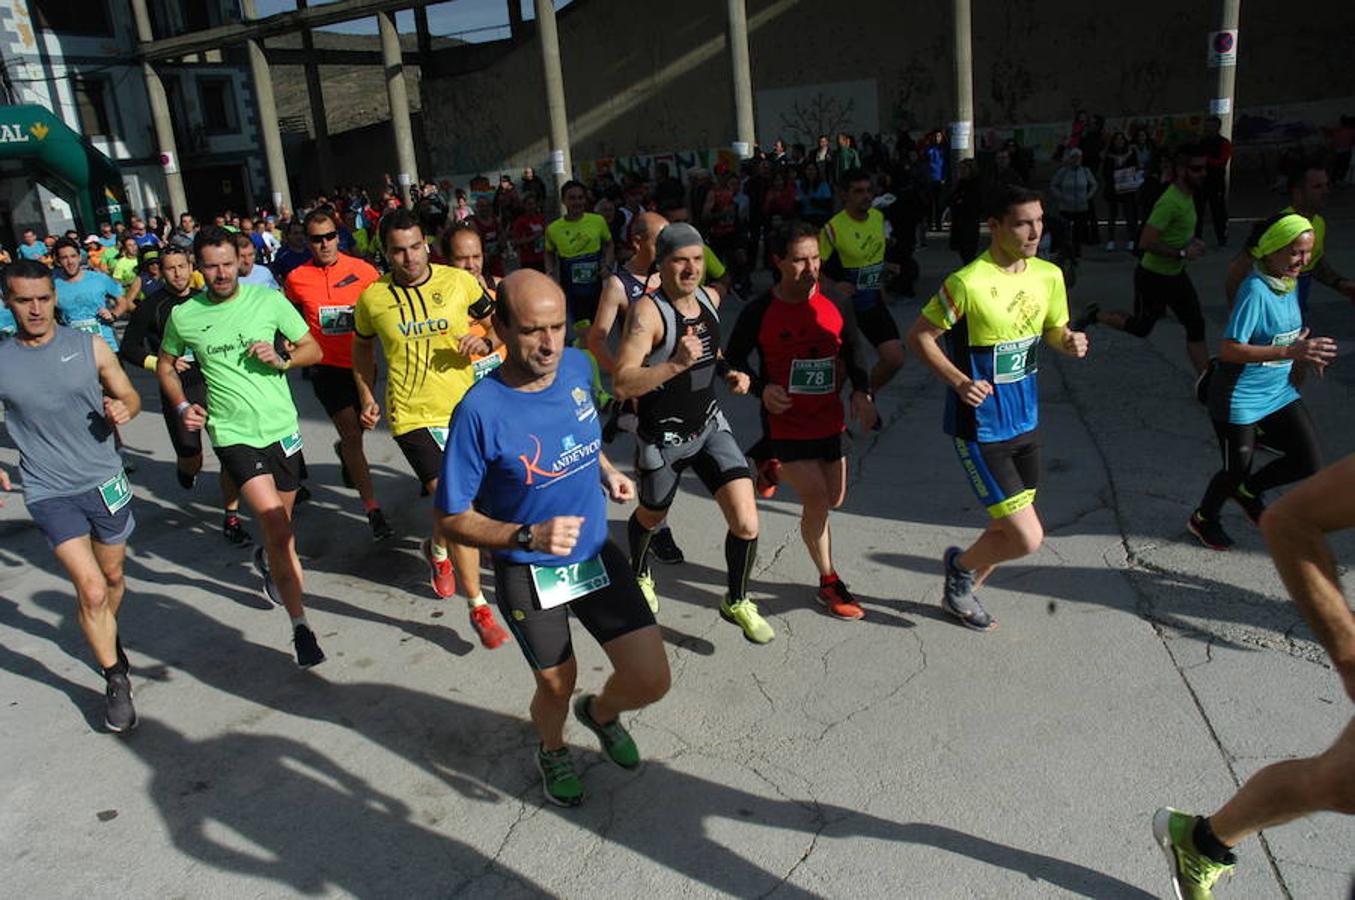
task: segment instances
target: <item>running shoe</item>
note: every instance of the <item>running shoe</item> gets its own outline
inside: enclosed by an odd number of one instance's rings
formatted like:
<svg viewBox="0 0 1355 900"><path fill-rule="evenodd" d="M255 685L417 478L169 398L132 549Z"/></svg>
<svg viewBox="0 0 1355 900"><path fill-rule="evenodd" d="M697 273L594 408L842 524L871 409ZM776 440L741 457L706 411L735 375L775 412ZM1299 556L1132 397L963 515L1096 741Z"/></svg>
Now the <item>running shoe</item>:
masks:
<svg viewBox="0 0 1355 900"><path fill-rule="evenodd" d="M483 646L487 649L494 649L510 640L508 634L498 624L495 619L491 608L486 604L481 604L471 608L469 615L471 626L476 632Z"/></svg>
<svg viewBox="0 0 1355 900"><path fill-rule="evenodd" d="M651 537L649 551L657 561L670 565L682 564L686 560L683 552L676 543L671 532L671 528L664 526Z"/></svg>
<svg viewBox="0 0 1355 900"><path fill-rule="evenodd" d="M1188 530L1207 548L1217 551L1227 551L1234 543L1224 530L1219 522L1205 519L1197 508L1188 520L1187 525Z"/></svg>
<svg viewBox="0 0 1355 900"><path fill-rule="evenodd" d="M1231 853L1229 862L1219 863L1194 848L1193 833L1198 818L1164 806L1155 813L1152 823L1154 837L1168 860L1172 886L1177 900L1211 900L1214 895L1211 889L1223 874L1232 874L1237 860Z"/></svg>
<svg viewBox="0 0 1355 900"><path fill-rule="evenodd" d="M1231 498L1239 505L1250 522L1255 526L1259 526L1262 513L1264 513L1266 506L1263 500L1260 496L1250 494L1246 492L1240 485Z"/></svg>
<svg viewBox="0 0 1355 900"><path fill-rule="evenodd" d="M973 591L975 582L975 572L962 570L956 561L962 549L953 546L946 550L943 558L944 584L942 606L949 613L958 619L966 627L976 631L985 632L995 629L998 624L986 611Z"/></svg>
<svg viewBox="0 0 1355 900"><path fill-rule="evenodd" d="M864 618L865 612L840 578L828 584L819 586L815 599L834 617L846 620L858 620Z"/></svg>
<svg viewBox="0 0 1355 900"><path fill-rule="evenodd" d="M332 446L339 463L341 481L346 488L355 488L355 484L344 460L342 456L341 449L342 445L341 441L335 441Z"/></svg>
<svg viewBox="0 0 1355 900"><path fill-rule="evenodd" d="M393 528L389 523L383 512L380 508L375 508L367 512L367 518L375 541L390 539L394 534Z"/></svg>
<svg viewBox="0 0 1355 900"><path fill-rule="evenodd" d="M620 723L619 717L610 723L604 724L597 723L590 715L589 708L594 695L586 693L579 696L574 703L573 707L576 718L597 736L607 757L615 764L631 771L640 765L640 759L638 749L632 737Z"/></svg>
<svg viewBox="0 0 1355 900"><path fill-rule="evenodd" d="M779 482L780 461L776 459L767 459L757 464L755 488L758 496L764 499L769 499L775 496Z"/></svg>
<svg viewBox="0 0 1355 900"><path fill-rule="evenodd" d="M294 644L296 652L298 665L302 668L310 668L324 662L326 658L312 630L306 624L297 624L294 629Z"/></svg>
<svg viewBox="0 0 1355 900"><path fill-rule="evenodd" d="M1100 311L1099 304L1095 303L1089 303L1084 309L1082 314L1072 322L1068 326L1070 330L1084 332L1093 324L1097 323L1097 317Z"/></svg>
<svg viewBox="0 0 1355 900"><path fill-rule="evenodd" d="M177 483L185 490L191 490L194 485L196 476L188 473L176 466L175 471Z"/></svg>
<svg viewBox="0 0 1355 900"><path fill-rule="evenodd" d="M537 757L537 766L542 776L543 790L546 799L557 806L568 807L577 807L584 800L584 788L575 770L571 756L567 747L563 747L555 751L547 751L539 747Z"/></svg>
<svg viewBox="0 0 1355 900"><path fill-rule="evenodd" d="M223 518L222 530L223 536L230 544L237 546L246 546L252 542L251 536L243 526L238 516L230 515Z"/></svg>
<svg viewBox="0 0 1355 900"><path fill-rule="evenodd" d="M276 585L271 576L265 548L260 545L255 548L253 556L253 563L255 568L262 580L261 591L266 599L274 606L283 606L283 599Z"/></svg>
<svg viewBox="0 0 1355 900"><path fill-rule="evenodd" d="M652 613L657 615L659 607L654 578L649 571L645 571L636 575L637 584L649 607Z"/></svg>
<svg viewBox="0 0 1355 900"><path fill-rule="evenodd" d="M741 628L748 641L764 645L774 639L775 633L770 625L760 614L755 603L750 598L742 598L732 603L727 593L722 600L719 610L721 617Z"/></svg>
<svg viewBox="0 0 1355 900"><path fill-rule="evenodd" d="M128 731L136 727L138 720L132 701L132 690L128 674L122 670L107 676L106 697L107 702L105 724L110 731L117 733Z"/></svg>
<svg viewBox="0 0 1355 900"><path fill-rule="evenodd" d="M450 555L441 560L435 560L432 554L432 542L430 538L425 538L422 543L421 548L422 555L430 569L430 584L435 594L440 598L448 598L454 595L456 587L456 583Z"/></svg>

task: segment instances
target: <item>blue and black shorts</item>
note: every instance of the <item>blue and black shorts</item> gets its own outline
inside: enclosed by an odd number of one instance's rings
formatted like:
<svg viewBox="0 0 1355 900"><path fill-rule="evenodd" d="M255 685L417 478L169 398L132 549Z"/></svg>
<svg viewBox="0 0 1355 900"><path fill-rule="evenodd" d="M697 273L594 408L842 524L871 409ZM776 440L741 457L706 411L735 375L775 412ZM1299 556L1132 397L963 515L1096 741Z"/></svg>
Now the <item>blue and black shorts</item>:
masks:
<svg viewBox="0 0 1355 900"><path fill-rule="evenodd" d="M955 449L976 496L982 502L993 519L1007 517L1033 504L1035 499L1040 466L1040 446L1035 430L1008 440L995 442L967 441L961 438L953 438Z"/></svg>

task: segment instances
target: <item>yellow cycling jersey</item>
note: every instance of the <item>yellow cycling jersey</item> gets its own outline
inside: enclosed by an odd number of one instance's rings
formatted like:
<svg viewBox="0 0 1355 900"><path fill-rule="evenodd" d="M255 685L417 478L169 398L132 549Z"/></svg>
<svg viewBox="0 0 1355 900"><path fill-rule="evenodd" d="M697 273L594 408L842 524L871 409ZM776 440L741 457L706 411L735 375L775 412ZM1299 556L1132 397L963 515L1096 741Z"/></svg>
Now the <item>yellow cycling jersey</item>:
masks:
<svg viewBox="0 0 1355 900"><path fill-rule="evenodd" d="M469 308L485 294L475 277L460 269L433 264L428 278L420 285L405 287L396 284L388 273L366 288L358 298L354 312L354 330L361 338L380 338L388 365L386 408L392 433L396 436L422 427L447 428L452 411L475 381L472 361L458 350L459 339L470 331Z"/></svg>

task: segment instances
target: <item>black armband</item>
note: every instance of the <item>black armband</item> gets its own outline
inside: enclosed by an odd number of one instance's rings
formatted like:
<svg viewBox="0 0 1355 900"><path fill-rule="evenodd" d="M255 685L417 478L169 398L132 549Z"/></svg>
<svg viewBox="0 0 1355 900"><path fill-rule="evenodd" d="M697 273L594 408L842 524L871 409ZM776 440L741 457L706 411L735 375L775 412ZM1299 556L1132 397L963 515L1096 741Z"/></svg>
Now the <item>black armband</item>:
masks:
<svg viewBox="0 0 1355 900"><path fill-rule="evenodd" d="M482 319L492 314L495 309L495 302L487 293L483 293L480 298L468 308L469 314L476 319Z"/></svg>

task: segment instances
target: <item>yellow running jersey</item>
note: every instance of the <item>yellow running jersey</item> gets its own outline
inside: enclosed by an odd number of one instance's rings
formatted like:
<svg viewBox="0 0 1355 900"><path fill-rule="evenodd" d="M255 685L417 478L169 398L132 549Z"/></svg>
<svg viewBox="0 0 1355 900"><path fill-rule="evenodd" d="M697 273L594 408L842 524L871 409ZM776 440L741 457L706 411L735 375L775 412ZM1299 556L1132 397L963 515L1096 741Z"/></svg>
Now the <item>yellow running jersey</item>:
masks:
<svg viewBox="0 0 1355 900"><path fill-rule="evenodd" d="M366 288L359 297L354 312L354 332L365 338L380 338L388 366L386 405L391 431L395 435L426 427L446 428L455 407L474 382L472 361L458 350L459 339L470 331L469 308L485 294L477 280L464 270L433 264L428 278L419 286L403 287L395 284L388 273Z"/></svg>

